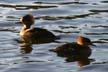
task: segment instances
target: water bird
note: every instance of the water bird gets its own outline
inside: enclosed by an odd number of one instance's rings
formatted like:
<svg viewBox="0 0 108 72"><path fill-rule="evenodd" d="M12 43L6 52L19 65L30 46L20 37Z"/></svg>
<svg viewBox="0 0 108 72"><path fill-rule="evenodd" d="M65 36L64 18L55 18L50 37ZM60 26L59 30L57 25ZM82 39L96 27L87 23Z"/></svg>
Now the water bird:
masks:
<svg viewBox="0 0 108 72"><path fill-rule="evenodd" d="M21 18L20 21L21 22L23 26L20 32L20 35L24 41L24 42L29 43L46 43L55 41L56 39L60 39L52 33L46 29L38 28L31 28L31 27L34 23L34 18L32 14L27 14Z"/></svg>
<svg viewBox="0 0 108 72"><path fill-rule="evenodd" d="M91 41L90 39L82 36L78 36L77 42L73 43L67 43L60 46L54 49L52 49L48 50L56 53L57 53L58 56L62 57L66 57L68 62L68 60L74 61L79 60L77 59L88 58L91 54L92 52L90 47L88 46L91 45L95 46Z"/></svg>

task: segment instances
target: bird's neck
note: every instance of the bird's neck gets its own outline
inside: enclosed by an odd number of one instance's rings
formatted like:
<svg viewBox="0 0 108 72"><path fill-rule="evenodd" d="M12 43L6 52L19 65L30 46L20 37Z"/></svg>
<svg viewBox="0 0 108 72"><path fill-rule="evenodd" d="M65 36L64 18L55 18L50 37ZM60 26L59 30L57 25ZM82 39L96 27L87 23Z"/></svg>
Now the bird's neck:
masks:
<svg viewBox="0 0 108 72"><path fill-rule="evenodd" d="M30 29L30 26L24 25L23 26L22 30L25 30Z"/></svg>
<svg viewBox="0 0 108 72"><path fill-rule="evenodd" d="M76 43L82 46L87 47L88 47L88 44L83 43L79 41Z"/></svg>
<svg viewBox="0 0 108 72"><path fill-rule="evenodd" d="M83 43L79 41L78 41L77 40L77 44L81 45L82 47Z"/></svg>
<svg viewBox="0 0 108 72"><path fill-rule="evenodd" d="M30 26L24 25L23 26L20 32L20 34L22 37L29 28L30 30Z"/></svg>

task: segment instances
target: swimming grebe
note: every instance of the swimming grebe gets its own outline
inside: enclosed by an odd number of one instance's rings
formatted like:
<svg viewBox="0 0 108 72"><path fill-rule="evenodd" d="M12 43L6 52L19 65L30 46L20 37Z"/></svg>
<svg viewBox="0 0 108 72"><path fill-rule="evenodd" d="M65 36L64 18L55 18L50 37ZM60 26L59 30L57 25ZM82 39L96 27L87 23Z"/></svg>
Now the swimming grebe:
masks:
<svg viewBox="0 0 108 72"><path fill-rule="evenodd" d="M85 37L79 36L77 40L77 43L68 43L60 46L55 49L50 49L50 51L56 52L58 56L63 57L72 57L76 58L85 57L89 57L91 54L91 50L89 46L89 45L93 45L90 39L89 39Z"/></svg>
<svg viewBox="0 0 108 72"><path fill-rule="evenodd" d="M51 42L57 39L58 39L54 34L45 29L39 28L31 28L31 26L34 22L34 18L32 14L28 14L24 16L20 19L21 24L22 22L23 27L21 31L20 30L20 35L24 41L24 42L28 43L26 42L33 43L45 43L43 42L47 43L45 42Z"/></svg>

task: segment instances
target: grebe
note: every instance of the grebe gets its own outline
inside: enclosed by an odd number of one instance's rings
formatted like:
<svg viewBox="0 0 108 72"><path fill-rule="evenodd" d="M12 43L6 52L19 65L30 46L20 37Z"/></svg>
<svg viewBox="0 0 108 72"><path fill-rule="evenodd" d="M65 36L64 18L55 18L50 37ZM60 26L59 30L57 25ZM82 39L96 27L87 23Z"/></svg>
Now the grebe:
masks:
<svg viewBox="0 0 108 72"><path fill-rule="evenodd" d="M58 37L54 35L54 34L49 31L45 29L39 28L31 28L31 25L34 24L34 18L32 14L28 14L24 16L20 19L21 24L22 22L23 27L21 31L20 30L20 35L24 41L24 42L29 43L43 43L52 42L57 39L58 39Z"/></svg>
<svg viewBox="0 0 108 72"><path fill-rule="evenodd" d="M93 44L90 39L89 39L85 37L79 36L76 43L67 43L60 46L55 49L50 49L50 51L55 52L56 52L58 56L65 57L72 57L73 55L74 58L85 57L89 57L91 54L91 50L89 46L89 45L93 45Z"/></svg>

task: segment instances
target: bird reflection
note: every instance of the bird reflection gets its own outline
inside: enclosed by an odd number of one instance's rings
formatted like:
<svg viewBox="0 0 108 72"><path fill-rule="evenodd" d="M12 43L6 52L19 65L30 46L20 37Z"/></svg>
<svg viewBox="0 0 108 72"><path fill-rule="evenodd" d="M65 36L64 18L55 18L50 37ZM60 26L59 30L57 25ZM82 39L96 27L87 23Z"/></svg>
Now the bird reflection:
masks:
<svg viewBox="0 0 108 72"><path fill-rule="evenodd" d="M79 67L84 67L82 66L88 65L92 62L96 60L95 59L91 59L88 57L81 55L76 55L78 56L72 55L74 56L70 55L72 56L69 55L68 57L68 55L64 57L66 58L65 61L68 62L76 62ZM57 52L57 54L59 57L63 57L64 56L60 56Z"/></svg>
<svg viewBox="0 0 108 72"><path fill-rule="evenodd" d="M31 53L33 49L31 44L26 43L22 43L21 46L20 51L22 54L26 54Z"/></svg>
<svg viewBox="0 0 108 72"><path fill-rule="evenodd" d="M96 60L95 59L91 59L87 57L81 56L79 58L77 57L78 58L72 57L66 57L66 60L64 61L69 62L76 62L78 66L82 67L86 65L88 65L92 62Z"/></svg>
<svg viewBox="0 0 108 72"><path fill-rule="evenodd" d="M76 61L78 66L83 67L81 66L89 65L91 63L91 59L87 58L82 58Z"/></svg>

